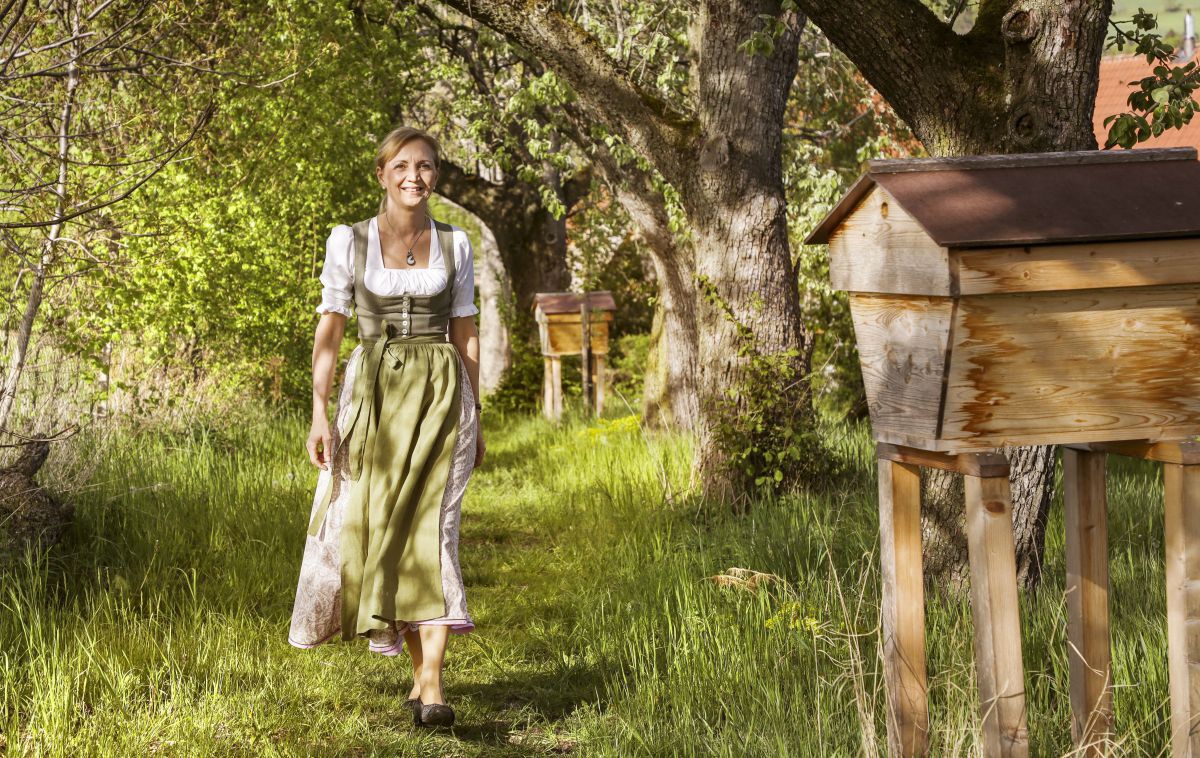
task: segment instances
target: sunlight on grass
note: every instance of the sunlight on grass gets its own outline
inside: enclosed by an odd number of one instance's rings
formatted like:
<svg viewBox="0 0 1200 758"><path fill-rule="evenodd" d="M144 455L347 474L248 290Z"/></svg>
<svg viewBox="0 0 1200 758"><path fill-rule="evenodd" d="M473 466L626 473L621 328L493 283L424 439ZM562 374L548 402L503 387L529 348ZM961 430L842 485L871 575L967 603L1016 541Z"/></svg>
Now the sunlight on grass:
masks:
<svg viewBox="0 0 1200 758"><path fill-rule="evenodd" d="M644 435L634 417L589 422L575 417L556 428L537 418L488 418L488 461L473 479L464 508L461 556L476 633L452 641L447 664L447 695L460 714L453 735L415 731L400 705L409 685L405 660L371 657L360 644L299 651L287 646L286 635L315 473L305 462L301 419L262 414L237 427L112 434L95 481L75 494L77 521L66 544L11 569L0 587L0 743L10 755L197 755L844 755L885 754L881 667L877 656L878 580L874 465L866 429L832 425L825 437L850 474L737 516L688 496L690 444L678 435ZM1155 467L1118 459L1110 479L1115 705L1122 746L1131 754L1159 754L1168 739L1161 482ZM1021 604L1032 736L1037 755L1070 752L1061 505L1050 523L1045 587ZM971 756L978 752L969 606L932 596L927 607L934 752Z"/></svg>

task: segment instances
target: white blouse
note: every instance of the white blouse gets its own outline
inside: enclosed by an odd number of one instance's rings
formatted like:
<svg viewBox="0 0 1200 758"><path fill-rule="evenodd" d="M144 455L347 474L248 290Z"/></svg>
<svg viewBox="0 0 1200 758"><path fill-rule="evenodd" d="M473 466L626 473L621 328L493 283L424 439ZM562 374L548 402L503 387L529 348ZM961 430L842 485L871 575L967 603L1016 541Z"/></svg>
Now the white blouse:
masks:
<svg viewBox="0 0 1200 758"><path fill-rule="evenodd" d="M437 294L445 287L447 275L436 228L430 218L430 251L428 268L412 269L390 269L383 265L376 218L372 218L369 224L367 239L366 269L363 276L365 286L373 293L383 296L411 295L426 296ZM354 266L354 244L352 227L344 224L335 227L328 237L324 264L320 277L322 296L317 313L335 312L350 317L353 298ZM474 303L473 255L467 234L459 227L452 227L455 262L455 279L452 285L451 317L473 316L479 312Z"/></svg>

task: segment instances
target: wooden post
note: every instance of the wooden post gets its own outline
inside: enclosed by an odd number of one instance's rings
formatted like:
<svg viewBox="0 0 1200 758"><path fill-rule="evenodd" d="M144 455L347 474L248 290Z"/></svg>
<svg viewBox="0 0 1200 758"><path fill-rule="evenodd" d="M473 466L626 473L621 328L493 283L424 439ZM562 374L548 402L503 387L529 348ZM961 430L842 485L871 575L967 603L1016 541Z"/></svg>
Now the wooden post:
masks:
<svg viewBox="0 0 1200 758"><path fill-rule="evenodd" d="M981 702L983 754L989 758L1028 756L1029 748L1020 636L1018 599L1010 488L1007 476L982 477L967 475L965 479L966 521L970 568L977 674Z"/></svg>
<svg viewBox="0 0 1200 758"><path fill-rule="evenodd" d="M1106 453L1063 448L1063 472L1066 534L1068 633L1068 650L1072 715L1072 736L1082 756L1099 756L1108 754L1113 730L1111 654L1108 599L1109 588L1107 540L1105 474Z"/></svg>
<svg viewBox="0 0 1200 758"><path fill-rule="evenodd" d="M920 517L920 469L916 465L880 459L878 463L882 582L881 624L887 700L887 726L889 753L893 756L922 756L927 753L929 728L927 694L924 599Z"/></svg>
<svg viewBox="0 0 1200 758"><path fill-rule="evenodd" d="M582 296L580 308L581 322L581 371L582 391L585 408L591 409L593 405L591 370L591 341L590 304L589 293L585 291Z"/></svg>
<svg viewBox="0 0 1200 758"><path fill-rule="evenodd" d="M1172 753L1175 757L1200 757L1200 465L1164 463L1164 471L1168 652L1171 713Z"/></svg>
<svg viewBox="0 0 1200 758"><path fill-rule="evenodd" d="M560 419L562 411L561 356L545 355L544 360L543 413L547 419L555 421Z"/></svg>
<svg viewBox="0 0 1200 758"><path fill-rule="evenodd" d="M595 400L596 414L598 417L602 415L605 401L605 354L593 354L595 370L593 378L595 390Z"/></svg>

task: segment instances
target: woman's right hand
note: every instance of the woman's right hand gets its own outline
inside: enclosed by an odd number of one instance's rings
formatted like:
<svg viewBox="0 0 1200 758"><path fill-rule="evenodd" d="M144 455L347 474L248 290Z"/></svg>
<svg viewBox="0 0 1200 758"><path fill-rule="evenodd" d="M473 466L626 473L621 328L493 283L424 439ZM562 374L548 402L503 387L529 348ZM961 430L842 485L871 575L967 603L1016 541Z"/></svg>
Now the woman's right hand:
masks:
<svg viewBox="0 0 1200 758"><path fill-rule="evenodd" d="M328 419L325 415L314 416L306 445L311 463L316 467L323 470L328 470L332 451L332 438Z"/></svg>

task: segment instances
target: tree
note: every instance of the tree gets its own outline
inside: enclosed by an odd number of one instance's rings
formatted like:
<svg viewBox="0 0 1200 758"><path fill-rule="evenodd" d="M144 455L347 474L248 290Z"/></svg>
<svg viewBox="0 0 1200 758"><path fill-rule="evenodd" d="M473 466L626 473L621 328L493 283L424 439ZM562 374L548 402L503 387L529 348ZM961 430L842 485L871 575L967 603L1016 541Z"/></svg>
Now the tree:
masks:
<svg viewBox="0 0 1200 758"><path fill-rule="evenodd" d="M934 156L1097 149L1091 121L1100 61L1111 10L1111 0L1060 3L1049 0L981 0L974 26L963 36L954 32L950 23L916 0L873 0L864 3L839 0L796 0L797 5L859 68ZM1054 448L1034 447L1011 450L1014 525L1019 579L1026 588L1038 585L1053 479ZM952 474L930 473L923 514L928 576L939 576L953 585L966 580L966 550L962 522L961 483Z"/></svg>
<svg viewBox="0 0 1200 758"><path fill-rule="evenodd" d="M7 157L0 170L5 189L0 191L0 235L14 262L12 309L23 299L0 393L0 430L8 431L36 323L52 287L110 265L120 247L116 208L187 147L212 113L197 103L207 96L196 83L214 62L204 49L207 6L174 7L136 0L26 2L11 0L0 13L0 83L5 93L1 143Z"/></svg>
<svg viewBox="0 0 1200 758"><path fill-rule="evenodd" d="M691 234L695 276L702 284L702 296L695 299L698 345L705 346L698 362L699 428L696 463L705 492L728 499L745 494L750 477L739 454L773 445L810 426L803 347L806 343L788 238L781 163L783 115L795 70L802 19L787 2L715 0L701 2L686 38L690 57L679 103L668 102L656 88L645 84L581 25L550 2L530 4L508 0L449 0L447 4L495 29L529 55L538 59L570 86L583 118L615 136L656 171L677 195ZM764 383L774 389L771 415L752 408ZM753 419L749 439L724 433L743 419Z"/></svg>

